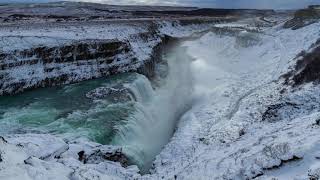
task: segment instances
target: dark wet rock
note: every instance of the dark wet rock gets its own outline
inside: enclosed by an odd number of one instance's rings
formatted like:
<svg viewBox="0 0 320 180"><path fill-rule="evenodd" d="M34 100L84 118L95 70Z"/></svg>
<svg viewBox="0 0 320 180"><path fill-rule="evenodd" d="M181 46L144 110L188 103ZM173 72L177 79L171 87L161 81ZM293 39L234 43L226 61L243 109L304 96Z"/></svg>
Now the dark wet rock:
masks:
<svg viewBox="0 0 320 180"><path fill-rule="evenodd" d="M160 43L153 48L151 57L139 68L138 68L137 72L146 76L151 79L159 75L156 70L159 65L159 64L163 64L167 62L163 61L163 54L166 53L173 47L179 43L179 40L180 39L169 36L165 35L166 36L161 37L161 43ZM161 74L161 76L166 76L166 74Z"/></svg>
<svg viewBox="0 0 320 180"><path fill-rule="evenodd" d="M86 164L97 164L101 162L107 161L118 162L124 167L128 167L129 165L129 159L123 154L122 149L123 148L111 146L101 146L89 152L80 151L78 154L79 156L79 160L81 159L81 163L82 162Z"/></svg>
<svg viewBox="0 0 320 180"><path fill-rule="evenodd" d="M133 100L134 97L130 90L122 85L116 85L118 86L110 87L100 87L95 89L91 91L86 94L86 97L92 99L107 99L113 102L126 102L132 100Z"/></svg>
<svg viewBox="0 0 320 180"><path fill-rule="evenodd" d="M290 28L294 30L301 28L319 21L320 19L320 11L319 7L315 6L309 6L309 8L305 9L298 10L294 15L294 18L288 21L284 24L284 28Z"/></svg>
<svg viewBox="0 0 320 180"><path fill-rule="evenodd" d="M80 151L79 153L78 151L78 156L79 156L78 160L80 161L84 161L85 159L85 151Z"/></svg>

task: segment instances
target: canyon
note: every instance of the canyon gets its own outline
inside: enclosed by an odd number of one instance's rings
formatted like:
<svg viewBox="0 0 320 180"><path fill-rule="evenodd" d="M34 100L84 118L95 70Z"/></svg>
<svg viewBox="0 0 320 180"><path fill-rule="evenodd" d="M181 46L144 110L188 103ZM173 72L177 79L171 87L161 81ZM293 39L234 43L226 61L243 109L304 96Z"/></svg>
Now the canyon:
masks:
<svg viewBox="0 0 320 180"><path fill-rule="evenodd" d="M0 179L196 179L316 179L320 177L319 150L319 87L318 70L320 29L319 14L316 5L296 12L288 11L258 10L204 9L189 7L157 7L113 6L88 3L59 2L43 4L0 5L0 49Z"/></svg>

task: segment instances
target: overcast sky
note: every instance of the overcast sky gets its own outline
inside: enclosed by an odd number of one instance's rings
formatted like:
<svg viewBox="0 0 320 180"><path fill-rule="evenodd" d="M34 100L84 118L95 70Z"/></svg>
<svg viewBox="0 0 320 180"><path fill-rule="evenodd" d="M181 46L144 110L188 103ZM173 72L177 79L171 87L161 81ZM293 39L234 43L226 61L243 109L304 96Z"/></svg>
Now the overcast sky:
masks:
<svg viewBox="0 0 320 180"><path fill-rule="evenodd" d="M151 5L170 5L193 6L204 7L231 8L264 8L287 9L292 9L305 7L311 4L320 4L320 0L73 0L76 1L80 1L95 2L113 4L128 4ZM17 1L22 2L39 2L58 1L56 0L0 0L0 2L5 3ZM70 0L68 1L74 1Z"/></svg>

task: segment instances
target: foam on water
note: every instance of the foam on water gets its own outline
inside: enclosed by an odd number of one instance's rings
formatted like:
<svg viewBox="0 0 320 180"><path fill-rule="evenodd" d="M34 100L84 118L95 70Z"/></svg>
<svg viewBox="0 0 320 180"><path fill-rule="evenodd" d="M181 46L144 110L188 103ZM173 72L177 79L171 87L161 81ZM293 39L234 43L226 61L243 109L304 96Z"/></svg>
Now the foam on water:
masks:
<svg viewBox="0 0 320 180"><path fill-rule="evenodd" d="M0 97L0 135L20 133L49 133L68 138L86 137L91 140L106 144L110 142L114 133L114 128L115 124L119 123L127 117L130 111L134 111L134 103L130 101L117 103L109 99L113 99L109 97L98 99L91 99L86 97L86 93L96 88L112 86L115 84L130 83L136 78L137 74L125 74L105 79L94 80L76 84L61 87L47 88L35 90L11 97Z"/></svg>

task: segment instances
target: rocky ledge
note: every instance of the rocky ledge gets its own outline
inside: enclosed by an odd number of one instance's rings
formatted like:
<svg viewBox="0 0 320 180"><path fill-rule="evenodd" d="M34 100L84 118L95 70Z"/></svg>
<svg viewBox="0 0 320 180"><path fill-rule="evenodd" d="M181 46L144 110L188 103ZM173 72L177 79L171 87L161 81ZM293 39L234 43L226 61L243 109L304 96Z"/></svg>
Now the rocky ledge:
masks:
<svg viewBox="0 0 320 180"><path fill-rule="evenodd" d="M0 80L0 94L13 94L24 91L23 90L69 83L100 77L104 75L108 75L120 71L119 69L130 65L134 67L134 62L135 60L128 44L117 40L95 41L86 40L88 41L79 41L66 45L50 47L43 46L22 50L17 50L7 53L2 53L0 56L0 67L1 73ZM119 54L125 54L127 63L119 64L120 59Z"/></svg>
<svg viewBox="0 0 320 180"><path fill-rule="evenodd" d="M0 136L0 179L30 179L37 180L46 179L81 179L92 178L93 174L102 179L125 178L133 178L138 176L139 169L135 166L129 166L128 160L122 152L121 147L109 146L99 144L80 139L69 142L65 142L60 139L50 135L44 135L25 134L19 135L8 136L4 138Z"/></svg>

